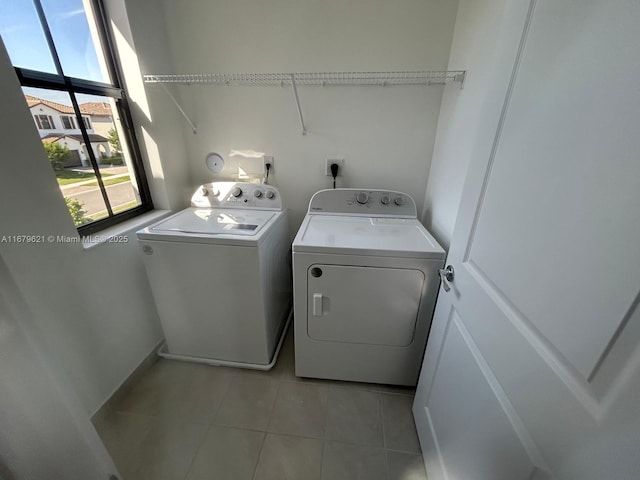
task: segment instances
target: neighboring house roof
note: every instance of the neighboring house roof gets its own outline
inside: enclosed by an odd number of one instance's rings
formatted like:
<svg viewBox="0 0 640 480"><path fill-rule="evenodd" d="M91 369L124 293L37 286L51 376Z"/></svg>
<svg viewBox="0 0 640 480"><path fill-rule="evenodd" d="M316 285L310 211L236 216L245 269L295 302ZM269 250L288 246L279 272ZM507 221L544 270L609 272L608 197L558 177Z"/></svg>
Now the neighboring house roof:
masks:
<svg viewBox="0 0 640 480"><path fill-rule="evenodd" d="M75 113L72 107L47 100L38 98L27 95L25 96L27 103L30 108L39 104L42 104L54 109L62 113L73 114Z"/></svg>
<svg viewBox="0 0 640 480"><path fill-rule="evenodd" d="M78 105L82 114L101 116L111 116L112 114L111 108L109 104L105 102L87 102ZM25 95L27 103L30 108L40 104L45 105L61 113L70 114L75 114L73 107L55 102L28 95Z"/></svg>
<svg viewBox="0 0 640 480"><path fill-rule="evenodd" d="M79 105L81 112L92 115L103 116L111 116L112 114L111 108L109 104L105 102L86 102Z"/></svg>
<svg viewBox="0 0 640 480"><path fill-rule="evenodd" d="M64 135L61 136L53 134L50 134L45 137L41 138L42 141L46 143L52 143L64 137Z"/></svg>
<svg viewBox="0 0 640 480"><path fill-rule="evenodd" d="M54 142L63 138L67 137L82 143L84 140L81 134L61 134L51 133L40 139L43 141L49 143ZM94 143L108 142L109 140L101 135L95 134L88 134L90 141Z"/></svg>

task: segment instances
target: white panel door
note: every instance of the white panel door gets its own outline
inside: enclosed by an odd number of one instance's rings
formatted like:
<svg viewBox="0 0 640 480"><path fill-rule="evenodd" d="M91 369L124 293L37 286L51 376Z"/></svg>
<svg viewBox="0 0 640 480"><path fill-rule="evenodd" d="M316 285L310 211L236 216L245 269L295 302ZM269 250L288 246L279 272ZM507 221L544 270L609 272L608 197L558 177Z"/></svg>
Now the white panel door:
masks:
<svg viewBox="0 0 640 480"><path fill-rule="evenodd" d="M640 479L640 229L640 2L624 0L511 0L504 14L501 50L495 54L494 87L487 94L482 126L468 175L448 260L456 271L450 292L440 292L414 405L414 412L430 480Z"/></svg>

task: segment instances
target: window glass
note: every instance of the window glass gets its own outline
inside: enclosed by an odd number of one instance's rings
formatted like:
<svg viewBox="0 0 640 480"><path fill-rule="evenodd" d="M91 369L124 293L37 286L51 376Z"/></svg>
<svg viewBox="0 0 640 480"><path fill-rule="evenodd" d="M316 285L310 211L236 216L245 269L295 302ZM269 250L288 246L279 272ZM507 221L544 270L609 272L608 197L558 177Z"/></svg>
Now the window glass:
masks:
<svg viewBox="0 0 640 480"><path fill-rule="evenodd" d="M54 125L52 116L46 115L35 115L34 117L36 121L36 123L39 129L46 130L52 130Z"/></svg>
<svg viewBox="0 0 640 480"><path fill-rule="evenodd" d="M79 78L107 83L111 82L106 69L96 28L90 29L82 0L41 0L61 64L64 75Z"/></svg>
<svg viewBox="0 0 640 480"><path fill-rule="evenodd" d="M29 63L30 68L18 71L25 99L44 149L70 213L81 234L86 235L145 212L153 208L131 122L124 91L117 81L117 75L109 76L107 66L115 71L116 63L105 37L106 21L99 16L101 0L0 0L0 33L11 40L14 29L25 30L28 21L39 25L41 38L45 31L52 43L51 49L47 42L34 48L27 38L23 43L14 42L12 61L17 68L21 66L20 58L28 58L29 47L48 52L54 65L59 61L63 75L41 62Z"/></svg>
<svg viewBox="0 0 640 480"><path fill-rule="evenodd" d="M62 121L64 129L71 130L71 129L75 129L75 123L73 117L69 116L61 116Z"/></svg>
<svg viewBox="0 0 640 480"><path fill-rule="evenodd" d="M57 182L75 224L79 226L106 216L107 208L93 168L89 159L88 151L81 133L65 132L61 118L73 119L68 115L63 115L73 111L70 95L65 92L53 92L45 89L23 88L23 92L28 105L36 121L36 126L40 121L39 134L49 161L55 173ZM104 172L103 182L109 177L109 173ZM45 109L47 114L39 113ZM52 128L44 127L51 124ZM94 149L94 144L89 147Z"/></svg>
<svg viewBox="0 0 640 480"><path fill-rule="evenodd" d="M56 68L32 0L0 0L0 34L14 66L26 68L51 73L56 73Z"/></svg>
<svg viewBox="0 0 640 480"><path fill-rule="evenodd" d="M120 140L123 129L119 116L116 99L93 95L77 94L77 99L81 113L90 115L82 117L92 128L88 130L92 148L102 174L106 193L114 214L141 204L139 191L128 148Z"/></svg>

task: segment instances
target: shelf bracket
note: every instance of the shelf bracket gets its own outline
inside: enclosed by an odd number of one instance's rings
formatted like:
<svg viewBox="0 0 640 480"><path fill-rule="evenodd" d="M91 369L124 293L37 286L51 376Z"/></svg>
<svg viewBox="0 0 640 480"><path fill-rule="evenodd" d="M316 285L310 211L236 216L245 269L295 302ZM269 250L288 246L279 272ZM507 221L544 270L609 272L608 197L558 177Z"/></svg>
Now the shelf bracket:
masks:
<svg viewBox="0 0 640 480"><path fill-rule="evenodd" d="M195 125L183 109L179 104L175 98L162 82L157 82L176 107L184 118L188 123L191 127L194 134L197 134L197 129Z"/></svg>
<svg viewBox="0 0 640 480"><path fill-rule="evenodd" d="M462 71L454 75L453 80L455 82L459 82L460 84L460 89L463 89L464 87L464 83L466 75L466 70L464 71Z"/></svg>
<svg viewBox="0 0 640 480"><path fill-rule="evenodd" d="M307 131L304 121L302 112L298 95L296 83L294 74L291 74L290 79L291 77L292 88L298 112L302 130L301 131L302 135L306 135Z"/></svg>

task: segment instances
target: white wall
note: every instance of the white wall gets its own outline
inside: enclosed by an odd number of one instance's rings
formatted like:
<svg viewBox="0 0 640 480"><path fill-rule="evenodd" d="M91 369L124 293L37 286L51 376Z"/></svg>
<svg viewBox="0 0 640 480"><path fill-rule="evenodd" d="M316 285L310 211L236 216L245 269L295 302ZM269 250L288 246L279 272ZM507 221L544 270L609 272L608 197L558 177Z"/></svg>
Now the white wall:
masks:
<svg viewBox="0 0 640 480"><path fill-rule="evenodd" d="M489 81L493 67L494 54L501 30L505 0L460 0L448 69L468 71L462 91L455 86L448 86L443 97L433 156L425 198L423 222L444 246L449 247L457 215L463 186L468 166L477 138L478 128L483 120L480 114L484 99L490 87Z"/></svg>
<svg viewBox="0 0 640 480"><path fill-rule="evenodd" d="M165 24L161 9L155 3L142 0L123 0L105 0L105 6L110 20L127 90L135 130L143 159L155 208L178 210L188 205L193 189L188 166L188 152L186 148L181 127L181 117L167 96L156 96L153 102L149 102L140 72L172 70Z"/></svg>
<svg viewBox="0 0 640 480"><path fill-rule="evenodd" d="M291 89L276 87L245 87L181 86L174 89L183 106L199 128L195 136L183 120L173 126L184 131L192 187L215 178L204 166L205 154L215 150L227 159L231 149L253 149L275 156L274 183L281 189L286 203L292 210L291 232L295 232L313 192L330 186L330 179L324 175L325 157L346 158L344 177L338 181L338 186L387 188L406 191L422 206L443 87L299 87L299 94L309 134L302 136ZM145 35L162 28L168 29L169 51L173 70L162 70L163 65L146 63L143 73L234 73L351 71L436 70L446 68L458 2L449 0L350 1L282 0L266 2L261 0L164 1L165 27L147 19L158 5L138 0L127 0L127 8L145 13L130 17L133 31ZM165 100L165 96L157 86L146 85L152 106Z"/></svg>
<svg viewBox="0 0 640 480"><path fill-rule="evenodd" d="M114 128L115 124L114 125L113 117L109 116L105 116L91 115L90 118L92 129L95 133L109 139L109 131Z"/></svg>
<svg viewBox="0 0 640 480"><path fill-rule="evenodd" d="M0 253L15 284L24 297L35 326L39 330L52 370L58 374L66 387L75 389L87 413L92 414L148 354L163 336L133 232L128 232L131 240L128 244L104 244L86 251L80 244L45 243L29 244L0 243ZM0 235L61 235L76 237L77 233L64 202L8 57L0 42L0 89L4 101L0 115L0 144L2 148L2 174L0 178Z"/></svg>
<svg viewBox="0 0 640 480"><path fill-rule="evenodd" d="M50 369L46 357L39 347L38 335L33 335L33 318L22 296L12 279L3 260L0 255L0 384L3 390L0 399L0 478L7 480L27 479L31 480L66 479L70 480L105 479L116 470L109 456L72 389L66 388Z"/></svg>

